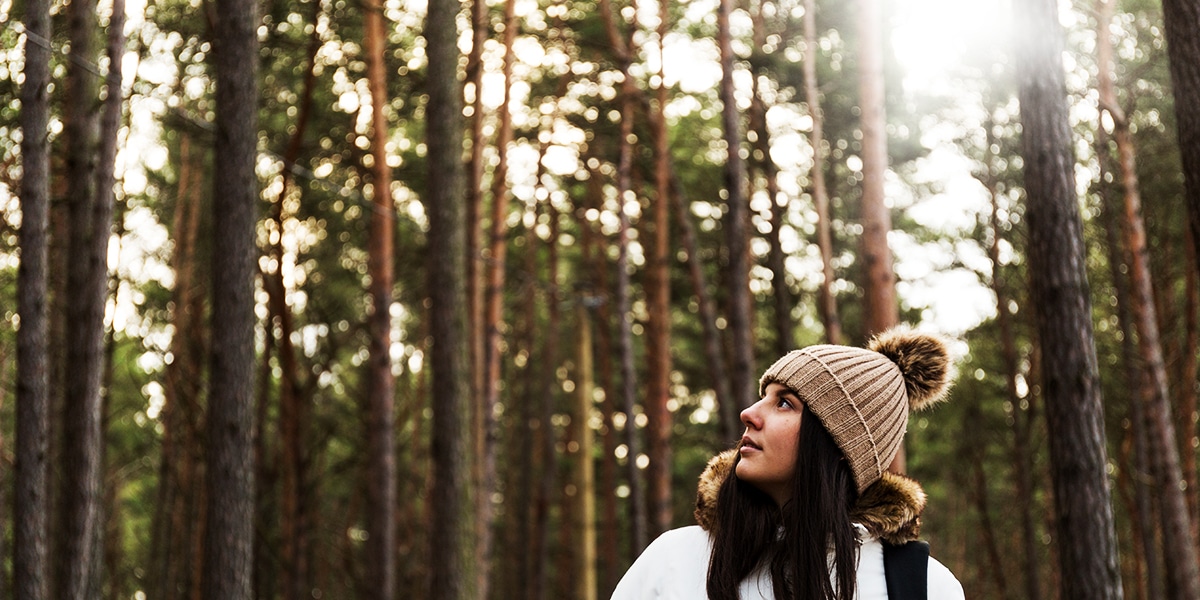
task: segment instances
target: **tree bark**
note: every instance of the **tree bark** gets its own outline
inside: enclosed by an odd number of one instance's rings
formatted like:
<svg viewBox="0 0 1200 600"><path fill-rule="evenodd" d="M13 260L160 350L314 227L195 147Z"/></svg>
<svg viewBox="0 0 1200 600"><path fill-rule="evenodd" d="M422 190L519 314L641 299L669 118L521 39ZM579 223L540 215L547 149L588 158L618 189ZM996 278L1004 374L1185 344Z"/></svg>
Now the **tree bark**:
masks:
<svg viewBox="0 0 1200 600"><path fill-rule="evenodd" d="M21 324L16 333L17 342L15 476L13 524L13 597L17 600L41 600L47 597L48 571L47 516L50 512L48 492L49 413L48 294L49 151L48 136L49 114L48 86L50 79L50 0L28 0L22 20L26 31L20 121L22 131L20 201L22 220L19 236L21 255L17 278L17 310Z"/></svg>
<svg viewBox="0 0 1200 600"><path fill-rule="evenodd" d="M66 7L72 60L68 62L63 134L66 141L67 198L70 236L66 288L66 320L73 325L65 329L66 340L63 421L63 471L56 555L53 596L76 599L86 599L96 564L92 551L100 505L100 423L104 297L107 270L106 252L96 250L101 243L106 251L111 219L111 205L102 207L97 191L99 160L98 76L89 66L96 61L97 6L93 0L74 0Z"/></svg>
<svg viewBox="0 0 1200 600"><path fill-rule="evenodd" d="M594 377L590 306L596 300L586 296L578 297L577 312L579 320L579 352L576 376L577 384L576 391L577 403L572 425L578 442L576 484L577 504L580 532L578 539L577 563L576 567L577 587L575 597L580 600L597 600L595 502L593 448L594 435L590 422L593 405Z"/></svg>
<svg viewBox="0 0 1200 600"><path fill-rule="evenodd" d="M257 134L258 78L257 3L247 0L217 0L213 53L216 84L216 134L214 152L214 170L213 205L213 247L222 249L212 254L212 334L208 429L208 522L205 530L202 593L207 600L247 600L252 596L254 485L252 434L254 430L254 277L257 254L254 239L258 183L255 173Z"/></svg>
<svg viewBox="0 0 1200 600"><path fill-rule="evenodd" d="M629 68L632 61L628 44L617 28L610 0L600 0L600 12L605 24L609 41L623 78L620 95L620 119L617 166L615 179L619 222L616 291L616 307L619 333L618 352L621 358L622 406L626 417L625 430L629 458L628 465L632 524L631 541L634 556L640 553L648 543L651 529L658 530L656 516L648 508L648 495L644 495L640 470L636 464L642 448L635 417L637 385L632 333L632 311L630 295L630 278L628 270L628 248L631 239L629 215L625 204L637 200L631 182L633 145L634 99L636 91Z"/></svg>
<svg viewBox="0 0 1200 600"><path fill-rule="evenodd" d="M813 124L810 139L813 150L813 166L810 172L812 188L811 193L818 217L817 227L818 245L822 262L822 281L818 291L818 312L824 325L827 343L842 344L842 330L833 288L835 280L832 265L832 241L828 194L825 177L825 163L824 116L820 105L821 95L818 87L816 65L818 42L817 37L815 0L805 0L805 10L803 20L805 54L803 67L805 100Z"/></svg>
<svg viewBox="0 0 1200 600"><path fill-rule="evenodd" d="M717 13L718 43L722 73L719 89L719 98L722 105L722 131L727 146L726 161L723 172L727 206L725 227L728 258L727 272L729 296L728 319L732 350L731 389L736 411L746 408L757 396L757 386L752 329L752 305L749 288L749 227L748 204L745 193L746 170L741 151L741 124L735 97L734 72L735 65L730 28L730 16L735 7L735 0L720 0Z"/></svg>
<svg viewBox="0 0 1200 600"><path fill-rule="evenodd" d="M859 0L858 61L859 101L862 136L862 152L863 174L861 209L863 230L861 243L864 266L864 293L867 334L872 335L893 327L899 321L891 252L886 239L892 227L890 211L885 203L885 180L888 164L883 61L883 38L880 0ZM899 472L903 472L903 448L898 457Z"/></svg>
<svg viewBox="0 0 1200 600"><path fill-rule="evenodd" d="M654 132L655 165L654 172L656 194L651 203L649 219L643 218L642 231L651 233L647 237L650 251L647 257L645 289L648 314L646 329L647 388L644 406L648 419L648 452L651 459L648 472L651 520L656 533L669 529L672 523L671 444L672 415L668 408L670 397L671 347L670 284L670 143L664 111L669 99L664 77L663 42L670 25L669 0L659 0L658 48L660 57L655 109L650 119Z"/></svg>
<svg viewBox="0 0 1200 600"><path fill-rule="evenodd" d="M390 311L394 276L393 258L395 205L391 190L392 175L387 148L389 129L386 107L389 101L385 55L389 43L382 0L367 0L364 6L365 46L371 99L372 210L369 228L369 310L368 314L369 352L367 383L368 463L368 500L367 579L370 597L376 600L390 600L396 596L395 567L396 523L395 400L391 353L392 328Z"/></svg>
<svg viewBox="0 0 1200 600"><path fill-rule="evenodd" d="M1170 598L1200 598L1200 573L1185 496L1181 486L1184 480L1181 470L1155 305L1145 231L1141 213L1141 199L1135 164L1136 157L1127 117L1119 106L1112 78L1112 45L1108 27L1113 10L1112 1L1099 0L1100 25L1098 29L1099 94L1101 107L1112 117L1124 198L1125 241L1129 252L1133 316L1142 363L1147 371L1147 386L1142 397L1146 402L1152 463L1159 486L1165 566L1168 580L1167 592Z"/></svg>
<svg viewBox="0 0 1200 600"><path fill-rule="evenodd" d="M795 348L795 321L792 316L792 309L795 302L787 279L786 256L782 247L781 232L786 211L786 200L780 197L778 182L778 168L770 154L770 136L766 116L768 109L761 90L760 76L765 77L765 73L753 72L752 77L752 98L748 114L749 130L753 132L751 164L756 166L763 179L763 186L770 202L770 232L766 235L769 246L767 265L772 274L772 304L774 319L774 354L781 357ZM766 42L767 35L763 12L764 0L759 0L752 15L753 31L753 53L760 53Z"/></svg>
<svg viewBox="0 0 1200 600"><path fill-rule="evenodd" d="M1014 7L1022 19L1016 30L1024 32L1016 56L1027 202L1030 272L1045 387L1047 422L1061 567L1062 599L1116 599L1122 596L1106 467L1103 419L1083 248L1082 227L1074 185L1074 161L1068 118L1062 59L1063 32L1057 17L1057 3L1047 0L1024 0Z"/></svg>
<svg viewBox="0 0 1200 600"><path fill-rule="evenodd" d="M470 441L470 366L468 362L466 327L464 185L462 153L462 100L456 73L458 61L456 17L460 3L452 0L433 0L429 3L424 32L429 63L426 141L429 173L426 209L429 216L429 270L432 389L437 391L439 401L434 403L431 446L433 480L429 562L431 572L430 599L435 600L463 600L477 597L475 567L472 560L474 543L469 457Z"/></svg>
<svg viewBox="0 0 1200 600"><path fill-rule="evenodd" d="M468 300L469 362L473 378L471 383L472 397L483 397L485 371L484 367L486 338L483 322L484 291L480 284L480 273L483 263L480 248L481 227L480 214L483 205L484 147L484 107L482 98L483 68L482 54L491 26L488 15L487 0L471 0L472 46L467 58L466 71L466 82L472 89L470 112L470 151L466 172L466 263L465 267L466 291Z"/></svg>
<svg viewBox="0 0 1200 600"><path fill-rule="evenodd" d="M513 66L515 62L513 46L518 27L515 12L515 0L506 0L504 7L504 60L503 64L504 88L503 99L498 110L499 123L495 142L498 161L492 175L492 200L483 320L484 343L482 392L478 397L479 405L474 410L476 420L475 431L477 482L475 518L477 542L475 546L479 597L488 598L492 568L493 516L492 494L496 487L497 427L495 413L500 397L502 331L504 327L505 270L507 258L510 192L508 186L508 150L513 140L513 127L510 109Z"/></svg>
<svg viewBox="0 0 1200 600"><path fill-rule="evenodd" d="M1185 186L1185 196L1191 236L1195 245L1200 248L1200 113L1194 109L1200 105L1200 38L1194 34L1200 27L1200 0L1163 0L1163 18L1176 116L1178 123L1177 129Z"/></svg>
<svg viewBox="0 0 1200 600"><path fill-rule="evenodd" d="M1001 194L998 189L995 163L993 123L990 118L985 121L987 146L986 151L987 174L985 183L991 200L990 221L992 236L988 254L992 264L992 286L997 302L997 318L1008 401L1012 406L1013 454L1015 486L1021 525L1021 547L1024 553L1023 580L1024 593L1027 600L1040 600L1041 595L1039 554L1033 517L1034 491L1031 433L1034 413L1032 394L1023 402L1018 392L1018 379L1019 375L1018 356L1007 291L1001 275L1000 260L1000 244L1002 233L999 205Z"/></svg>

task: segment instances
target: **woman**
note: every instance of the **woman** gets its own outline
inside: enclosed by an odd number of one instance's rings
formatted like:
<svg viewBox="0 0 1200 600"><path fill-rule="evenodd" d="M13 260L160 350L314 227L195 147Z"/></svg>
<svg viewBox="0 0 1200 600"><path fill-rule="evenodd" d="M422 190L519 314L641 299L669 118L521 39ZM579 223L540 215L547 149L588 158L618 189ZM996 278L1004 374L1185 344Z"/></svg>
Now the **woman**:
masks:
<svg viewBox="0 0 1200 600"><path fill-rule="evenodd" d="M884 545L900 545L916 539L926 496L916 481L885 471L903 440L909 410L918 410L943 399L948 388L949 353L939 337L896 328L873 339L868 349L829 345L813 346L790 352L770 367L760 379L760 399L740 414L747 430L736 448L712 458L700 481L695 526L668 531L652 543L631 567L614 591L614 600L653 598L729 600L739 599L872 600L888 598L884 564ZM928 599L963 599L962 587L942 564L930 557L926 569ZM911 577L912 573L888 573L892 576Z"/></svg>

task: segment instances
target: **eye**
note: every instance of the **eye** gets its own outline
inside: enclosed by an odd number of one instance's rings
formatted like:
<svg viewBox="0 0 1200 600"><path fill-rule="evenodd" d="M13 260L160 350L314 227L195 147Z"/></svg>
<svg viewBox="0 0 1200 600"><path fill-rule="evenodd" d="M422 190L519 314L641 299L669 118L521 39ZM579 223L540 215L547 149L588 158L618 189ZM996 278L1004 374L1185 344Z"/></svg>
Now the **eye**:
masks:
<svg viewBox="0 0 1200 600"><path fill-rule="evenodd" d="M791 409L795 408L795 404L793 399L788 396L781 395L777 398L776 402L776 406L780 408L787 408Z"/></svg>

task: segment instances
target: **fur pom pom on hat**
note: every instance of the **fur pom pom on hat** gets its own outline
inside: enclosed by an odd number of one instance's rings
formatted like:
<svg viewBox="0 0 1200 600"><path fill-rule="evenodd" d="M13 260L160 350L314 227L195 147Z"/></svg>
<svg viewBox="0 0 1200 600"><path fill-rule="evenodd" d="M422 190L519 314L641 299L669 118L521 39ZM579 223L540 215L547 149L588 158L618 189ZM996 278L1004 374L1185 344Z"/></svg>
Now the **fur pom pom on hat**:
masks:
<svg viewBox="0 0 1200 600"><path fill-rule="evenodd" d="M762 395L769 383L780 383L795 392L829 432L849 461L860 494L880 479L900 445L906 430L909 410L921 410L945 398L949 387L950 357L947 345L939 336L914 331L906 327L898 327L879 334L864 348L834 345L818 345L792 351L775 362L761 377L759 390Z"/></svg>

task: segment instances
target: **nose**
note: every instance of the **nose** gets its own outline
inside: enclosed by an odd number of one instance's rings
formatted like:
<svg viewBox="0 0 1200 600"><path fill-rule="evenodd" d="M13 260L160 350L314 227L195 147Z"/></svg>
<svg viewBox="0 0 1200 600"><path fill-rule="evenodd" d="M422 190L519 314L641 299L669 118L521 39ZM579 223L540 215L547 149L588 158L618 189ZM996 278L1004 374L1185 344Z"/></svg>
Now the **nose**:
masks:
<svg viewBox="0 0 1200 600"><path fill-rule="evenodd" d="M740 419L748 428L757 429L761 429L761 416L758 409L761 402L761 400L743 410L740 414Z"/></svg>

